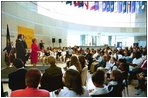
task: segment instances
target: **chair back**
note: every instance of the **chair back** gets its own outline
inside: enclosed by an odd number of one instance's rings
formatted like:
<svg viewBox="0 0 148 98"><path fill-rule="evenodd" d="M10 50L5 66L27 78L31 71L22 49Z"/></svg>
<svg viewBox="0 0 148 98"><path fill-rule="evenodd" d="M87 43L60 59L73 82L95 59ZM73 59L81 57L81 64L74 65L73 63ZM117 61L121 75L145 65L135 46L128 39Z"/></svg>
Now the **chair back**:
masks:
<svg viewBox="0 0 148 98"><path fill-rule="evenodd" d="M85 86L86 86L87 74L88 70L88 66L87 66L83 68L81 72L82 85Z"/></svg>

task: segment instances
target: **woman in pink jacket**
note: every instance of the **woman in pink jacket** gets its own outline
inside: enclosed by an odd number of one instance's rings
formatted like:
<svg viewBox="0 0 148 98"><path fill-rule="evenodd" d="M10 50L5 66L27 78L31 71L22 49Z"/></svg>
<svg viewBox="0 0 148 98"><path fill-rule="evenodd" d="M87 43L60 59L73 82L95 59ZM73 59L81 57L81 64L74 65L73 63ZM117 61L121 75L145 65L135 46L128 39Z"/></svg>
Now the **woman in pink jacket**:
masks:
<svg viewBox="0 0 148 98"><path fill-rule="evenodd" d="M31 51L32 49L31 54L31 63L34 65L32 66L36 66L36 65L38 61L38 55L39 47L38 47L36 38L33 38L32 40Z"/></svg>

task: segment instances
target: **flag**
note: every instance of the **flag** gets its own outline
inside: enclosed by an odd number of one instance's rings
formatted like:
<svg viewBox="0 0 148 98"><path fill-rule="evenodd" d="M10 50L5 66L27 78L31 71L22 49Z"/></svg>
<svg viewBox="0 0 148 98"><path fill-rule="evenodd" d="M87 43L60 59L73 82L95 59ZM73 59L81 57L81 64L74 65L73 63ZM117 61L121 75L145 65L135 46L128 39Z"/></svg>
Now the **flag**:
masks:
<svg viewBox="0 0 148 98"><path fill-rule="evenodd" d="M72 5L72 1L66 1L66 4L68 4Z"/></svg>
<svg viewBox="0 0 148 98"><path fill-rule="evenodd" d="M87 10L89 7L89 2L88 1L84 1L84 4Z"/></svg>
<svg viewBox="0 0 148 98"><path fill-rule="evenodd" d="M126 13L127 6L126 1L121 2L123 3L122 7L123 13Z"/></svg>
<svg viewBox="0 0 148 98"><path fill-rule="evenodd" d="M99 10L99 1L98 1L91 2L92 6L91 6L90 10L96 10L94 11Z"/></svg>
<svg viewBox="0 0 148 98"><path fill-rule="evenodd" d="M94 7L94 9L97 10L99 10L99 1L95 1L94 4L95 2Z"/></svg>
<svg viewBox="0 0 148 98"><path fill-rule="evenodd" d="M119 1L118 4L118 12L121 13L122 11L122 1Z"/></svg>
<svg viewBox="0 0 148 98"><path fill-rule="evenodd" d="M129 13L131 12L131 1L127 1L127 10L126 8L128 14Z"/></svg>
<svg viewBox="0 0 148 98"><path fill-rule="evenodd" d="M116 12L117 14L118 10L118 1L115 1L114 4L114 12Z"/></svg>
<svg viewBox="0 0 148 98"><path fill-rule="evenodd" d="M110 12L113 12L114 10L114 1L110 1Z"/></svg>
<svg viewBox="0 0 148 98"><path fill-rule="evenodd" d="M114 11L115 13L118 12L118 2L116 0L114 3Z"/></svg>
<svg viewBox="0 0 148 98"><path fill-rule="evenodd" d="M108 1L106 1L106 11L109 12L110 10L110 2Z"/></svg>
<svg viewBox="0 0 148 98"><path fill-rule="evenodd" d="M106 1L102 1L102 12L106 11Z"/></svg>
<svg viewBox="0 0 148 98"><path fill-rule="evenodd" d="M131 13L134 13L135 11L135 1L131 1Z"/></svg>
<svg viewBox="0 0 148 98"><path fill-rule="evenodd" d="M146 1L140 1L139 11L140 13L144 13L145 9L145 5Z"/></svg>
<svg viewBox="0 0 148 98"><path fill-rule="evenodd" d="M10 37L8 23L7 25L7 29L6 42L7 47L10 43Z"/></svg>
<svg viewBox="0 0 148 98"><path fill-rule="evenodd" d="M79 2L81 1L74 1L74 6L79 6Z"/></svg>
<svg viewBox="0 0 148 98"><path fill-rule="evenodd" d="M79 7L83 7L84 5L83 1L79 1Z"/></svg>
<svg viewBox="0 0 148 98"><path fill-rule="evenodd" d="M139 13L140 5L140 1L136 1L135 4L135 12Z"/></svg>
<svg viewBox="0 0 148 98"><path fill-rule="evenodd" d="M95 8L95 3L91 1L90 3L89 1L90 9L90 10L94 10Z"/></svg>

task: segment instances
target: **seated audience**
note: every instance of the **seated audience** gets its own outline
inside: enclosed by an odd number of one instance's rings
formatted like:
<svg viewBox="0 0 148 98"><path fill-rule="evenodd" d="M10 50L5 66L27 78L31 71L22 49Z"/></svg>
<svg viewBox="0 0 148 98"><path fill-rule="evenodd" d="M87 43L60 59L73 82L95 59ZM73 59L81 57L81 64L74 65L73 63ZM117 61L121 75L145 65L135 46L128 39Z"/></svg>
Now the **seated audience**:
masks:
<svg viewBox="0 0 148 98"><path fill-rule="evenodd" d="M80 72L82 71L82 68L80 63L77 57L78 56L71 56L70 61L70 65L68 69L74 69Z"/></svg>
<svg viewBox="0 0 148 98"><path fill-rule="evenodd" d="M47 60L50 55L50 49L51 48L47 47L47 50L44 51L44 55L42 59L42 61L43 65L48 64L48 60Z"/></svg>
<svg viewBox="0 0 148 98"><path fill-rule="evenodd" d="M11 93L10 97L49 97L50 95L50 94L47 90L39 89L38 90L38 86L40 82L41 77L41 73L38 69L34 68L31 69L27 71L29 72L26 73L26 77L25 78L27 87L25 89L21 89L13 91Z"/></svg>
<svg viewBox="0 0 148 98"><path fill-rule="evenodd" d="M79 72L75 70L71 69L68 69L63 76L63 82L65 85L66 86L62 89L61 90L58 95L58 97L88 97L89 96L88 92L84 86L82 86L81 76Z"/></svg>
<svg viewBox="0 0 148 98"><path fill-rule="evenodd" d="M18 58L14 60L13 63L13 64L17 69L15 72L11 73L8 75L9 81L8 83L9 87L12 91L20 89L22 89L26 88L25 79L25 75L27 71L24 67L24 64L22 60Z"/></svg>
<svg viewBox="0 0 148 98"><path fill-rule="evenodd" d="M48 64L50 67L49 68L45 70L45 74L44 72L41 80L41 88L44 89L49 90L47 91L52 91L60 88L63 87L62 78L62 74L63 76L61 68L56 66L55 62L56 62L55 58L53 56L49 56L48 59Z"/></svg>
<svg viewBox="0 0 148 98"><path fill-rule="evenodd" d="M120 71L114 70L113 70L110 76L110 80L111 80L108 84L108 90L111 91L110 96L113 97L122 97L122 92L124 88L122 75Z"/></svg>
<svg viewBox="0 0 148 98"><path fill-rule="evenodd" d="M111 57L109 61L109 64L104 68L108 70L108 73L110 73L114 70L117 70L118 69L116 63L116 59L113 57Z"/></svg>
<svg viewBox="0 0 148 98"><path fill-rule="evenodd" d="M83 55L79 55L78 58L82 69L81 73L82 85L86 85L87 76L88 70L88 66L86 66L86 61L84 56Z"/></svg>
<svg viewBox="0 0 148 98"><path fill-rule="evenodd" d="M102 70L97 70L92 76L92 81L96 88L91 92L90 91L90 96L93 95L99 95L108 93L108 91L106 87L104 86L105 76L105 72Z"/></svg>
<svg viewBox="0 0 148 98"><path fill-rule="evenodd" d="M129 63L130 67L130 72L129 81L130 84L131 80L136 78L136 74L140 72L141 71L140 67L141 67L143 61L141 53L138 51L137 50L134 54L135 56L132 62L133 63Z"/></svg>
<svg viewBox="0 0 148 98"><path fill-rule="evenodd" d="M86 53L85 57L88 63L88 70L90 70L91 65L93 61L93 55L90 49L88 48L86 49Z"/></svg>
<svg viewBox="0 0 148 98"><path fill-rule="evenodd" d="M104 55L103 58L103 60L98 64L95 66L94 71L96 71L98 67L103 67L104 68L109 65L110 55L106 54L108 55Z"/></svg>

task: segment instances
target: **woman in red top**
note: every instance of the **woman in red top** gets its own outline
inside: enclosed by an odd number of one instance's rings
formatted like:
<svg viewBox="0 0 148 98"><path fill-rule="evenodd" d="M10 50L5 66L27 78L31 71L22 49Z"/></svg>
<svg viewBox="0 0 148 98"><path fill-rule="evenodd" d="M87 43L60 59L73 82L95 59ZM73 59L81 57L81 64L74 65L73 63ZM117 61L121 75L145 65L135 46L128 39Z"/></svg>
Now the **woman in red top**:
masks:
<svg viewBox="0 0 148 98"><path fill-rule="evenodd" d="M36 65L38 61L38 55L39 47L37 46L37 42L36 38L33 38L32 40L31 51L32 49L31 54L31 64L32 62L33 66L37 66Z"/></svg>

